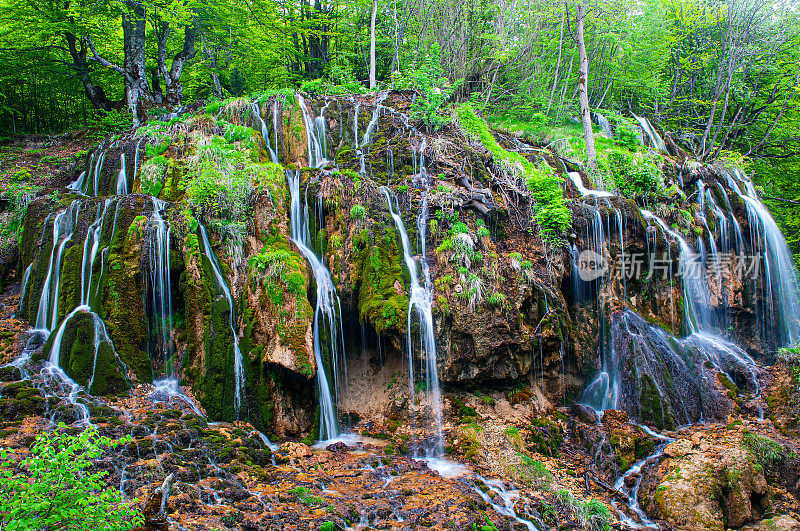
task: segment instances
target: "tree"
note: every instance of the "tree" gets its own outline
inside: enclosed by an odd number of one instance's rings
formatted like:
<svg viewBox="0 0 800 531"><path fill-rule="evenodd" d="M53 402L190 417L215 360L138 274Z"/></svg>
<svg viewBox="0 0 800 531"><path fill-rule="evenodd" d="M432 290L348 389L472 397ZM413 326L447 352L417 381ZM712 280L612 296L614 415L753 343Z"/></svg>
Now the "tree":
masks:
<svg viewBox="0 0 800 531"><path fill-rule="evenodd" d="M0 528L12 531L34 529L77 529L128 530L144 522L141 513L125 501L117 488L106 484L107 471L91 472L92 462L107 450L128 441L124 438L116 441L98 435L96 427L89 427L77 436L71 436L63 432L65 425L61 423L57 431L38 434L30 456L16 463L11 452L5 449L0 450Z"/></svg>
<svg viewBox="0 0 800 531"><path fill-rule="evenodd" d="M580 106L580 114L586 145L587 163L590 168L596 168L596 154L593 133L591 115L589 107L588 94L589 61L586 52L584 37L584 26L585 8L582 0L576 0L576 32L575 37L579 55L579 68L578 87Z"/></svg>
<svg viewBox="0 0 800 531"><path fill-rule="evenodd" d="M372 0L372 11L370 29L370 54L369 77L369 86L370 90L374 90L376 83L376 74L375 69L376 65L375 52L376 26L376 22L378 6L378 0Z"/></svg>

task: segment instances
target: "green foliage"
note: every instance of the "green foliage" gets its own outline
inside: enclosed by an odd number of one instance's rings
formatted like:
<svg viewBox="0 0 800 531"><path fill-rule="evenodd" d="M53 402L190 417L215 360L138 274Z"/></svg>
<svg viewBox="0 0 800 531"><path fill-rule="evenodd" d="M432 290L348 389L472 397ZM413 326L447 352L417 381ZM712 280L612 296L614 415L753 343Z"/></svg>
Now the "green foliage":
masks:
<svg viewBox="0 0 800 531"><path fill-rule="evenodd" d="M508 170L524 176L536 204L535 218L542 229L543 238L553 240L570 227L572 219L571 211L567 208L564 202L562 185L564 180L559 176L544 162L538 168L518 153L507 151L498 144L486 122L477 115L470 105L466 104L459 107L457 114L463 129L472 137L478 139L500 164Z"/></svg>
<svg viewBox="0 0 800 531"><path fill-rule="evenodd" d="M433 42L428 48L427 53L420 58L415 68L410 75L413 86L418 91L418 96L411 105L411 119L420 120L436 131L441 128L450 120L440 115L445 104L453 94L464 83L462 78L451 84L445 76L441 66L440 51L438 43ZM402 85L404 81L397 81Z"/></svg>
<svg viewBox="0 0 800 531"><path fill-rule="evenodd" d="M128 530L143 523L143 518L130 502L125 502L117 487L106 484L107 471L92 472L92 463L106 451L126 442L126 438L115 440L99 436L95 427L90 427L76 436L65 434L63 422L57 431L38 435L29 456L16 463L10 450L0 450L0 478L0 528L9 530L48 529L77 530L81 529L116 530Z"/></svg>
<svg viewBox="0 0 800 531"><path fill-rule="evenodd" d="M18 238L23 227L22 223L29 204L41 190L40 186L22 180L31 178L28 173L17 172L12 177L11 182L7 182L5 188L0 192L0 196L8 201L8 205L5 211L0 214L0 236L7 238L13 236Z"/></svg>
<svg viewBox="0 0 800 531"><path fill-rule="evenodd" d="M357 204L351 208L350 213L350 218L354 220L360 220L365 219L367 213L367 209L363 205Z"/></svg>
<svg viewBox="0 0 800 531"><path fill-rule="evenodd" d="M215 135L210 144L198 146L196 155L191 159L190 172L182 177L180 187L185 190L190 207L196 215L204 217L213 229L223 236L227 244L232 246L239 245L244 235L251 210L255 186L271 178L270 167L250 161L251 152L246 146L231 144Z"/></svg>
<svg viewBox="0 0 800 531"><path fill-rule="evenodd" d="M745 431L742 436L742 443L745 449L751 453L757 462L763 466L778 463L786 459L789 454L780 444L769 438L749 431Z"/></svg>
<svg viewBox="0 0 800 531"><path fill-rule="evenodd" d="M629 153L617 150L611 150L607 156L606 167L621 195L628 197L638 196L645 200L652 200L664 193L664 181L663 176L651 157L643 154Z"/></svg>
<svg viewBox="0 0 800 531"><path fill-rule="evenodd" d="M109 134L118 133L131 128L133 124L131 114L127 110L95 111L90 114L87 121L90 128L93 129L93 137L101 138Z"/></svg>

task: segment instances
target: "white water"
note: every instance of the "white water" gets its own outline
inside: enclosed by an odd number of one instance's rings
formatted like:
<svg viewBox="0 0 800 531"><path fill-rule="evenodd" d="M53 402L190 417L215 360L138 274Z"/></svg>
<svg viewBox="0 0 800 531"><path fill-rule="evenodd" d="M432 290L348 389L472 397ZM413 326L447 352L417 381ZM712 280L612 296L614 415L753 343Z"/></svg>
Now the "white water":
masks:
<svg viewBox="0 0 800 531"><path fill-rule="evenodd" d="M58 316L58 300L62 254L67 243L71 241L76 227L81 205L79 201L74 201L68 208L58 213L53 222L53 246L51 252L48 270L40 297L35 328L49 332L56 327Z"/></svg>
<svg viewBox="0 0 800 531"><path fill-rule="evenodd" d="M291 198L290 225L292 239L310 266L317 286L313 326L313 347L316 365L320 407L320 440L335 439L339 434L336 408L325 369L322 338L322 328L327 329L326 339L324 347L327 347L332 370L334 387L338 392L339 386L338 380L339 354L340 345L344 356L341 326L341 312L339 298L329 272L321 257L316 254L311 247L311 239L309 223L309 209L307 198L301 206L300 191L300 171L286 171Z"/></svg>
<svg viewBox="0 0 800 531"><path fill-rule="evenodd" d="M257 101L252 103L251 107L253 113L260 122L260 131L263 139L264 139L270 158L273 163L279 163L278 151L277 126L277 103L274 103L273 108L273 122L275 134L274 145L272 140L270 137L267 125L261 114L261 110Z"/></svg>
<svg viewBox="0 0 800 531"><path fill-rule="evenodd" d="M484 491L476 484L473 489L485 502L489 504L500 514L507 517L513 522L524 525L528 531L538 531L538 529L533 523L518 516L515 509L515 503L520 497L519 491L515 489L507 489L504 483L498 480L489 480L479 475L475 475L495 496L494 498ZM499 499L502 503L502 505L495 500Z"/></svg>
<svg viewBox="0 0 800 531"><path fill-rule="evenodd" d="M299 106L300 106L306 133L308 163L309 167L319 167L323 165L327 162L327 138L325 131L324 113L327 105L322 108L320 116L313 117L303 96L298 94L297 99Z"/></svg>
<svg viewBox="0 0 800 531"><path fill-rule="evenodd" d="M734 171L735 179L728 175L728 183L745 203L748 214L752 253L759 252L762 257L761 261L762 275L767 306L767 314L761 317L768 323L772 322L773 316L777 315L777 324L783 346L798 346L800 342L800 286L792 257L782 233L767 209L760 200L753 184L739 169ZM742 193L737 180L745 186L746 194Z"/></svg>
<svg viewBox="0 0 800 531"><path fill-rule="evenodd" d="M155 402L163 402L169 404L172 400L177 399L182 401L188 405L198 416L205 418L205 415L196 403L196 402L183 393L177 380L173 378L165 378L161 379L153 380L154 389L149 394L150 399Z"/></svg>
<svg viewBox="0 0 800 531"><path fill-rule="evenodd" d="M150 268L148 278L150 297L149 301L150 309L149 313L151 320L155 320L155 327L151 322L148 345L148 351L152 360L159 350L164 363L164 368L166 376L174 376L174 367L171 367L171 335L172 327L170 321L172 314L170 265L170 225L163 217L161 213L167 206L166 202L152 198L153 207L151 235L149 242L149 256ZM156 338L151 337L155 334Z"/></svg>
<svg viewBox="0 0 800 531"><path fill-rule="evenodd" d="M443 456L442 409L438 372L436 347L432 314L432 291L425 251L427 203L424 198L417 224L420 238L421 254L420 262L424 280L424 286L420 283L416 258L411 254L410 243L396 198L388 188L382 186L381 190L386 200L388 208L401 239L405 263L410 276L409 303L407 318L407 352L409 368L411 403L415 404L415 379L414 360L418 357L424 361L427 401L432 413L433 443L426 447L426 457L439 457ZM415 352L412 336L414 316L419 324L419 336L420 352Z"/></svg>
<svg viewBox="0 0 800 531"><path fill-rule="evenodd" d="M640 489L641 482L644 477L642 473L643 468L657 461L663 454L664 449L673 439L660 434L641 424L639 428L660 441L656 446L653 453L641 460L637 462L615 481L614 485L614 489L618 491L627 493L629 497L628 507L636 514L639 520L637 523L622 513L619 513L622 521L631 527L638 528L661 529L658 524L650 520L639 504L638 496ZM625 486L625 480L634 474L638 475L634 485L629 490Z"/></svg>
<svg viewBox="0 0 800 531"><path fill-rule="evenodd" d="M594 190L586 188L583 183L581 176L578 172L569 172L568 175L570 179L576 187L582 196L607 197L612 197L616 194L606 191L600 190Z"/></svg>
<svg viewBox="0 0 800 531"><path fill-rule="evenodd" d="M635 116L634 117L637 121L649 139L651 146L659 152L667 152L666 146L662 138L655 130L647 118Z"/></svg>
<svg viewBox="0 0 800 531"><path fill-rule="evenodd" d="M614 347L610 332L609 319L606 307L604 285L606 273L604 273L596 280L598 303L597 312L599 329L598 348L600 352L601 366L600 371L596 377L584 390L581 401L598 412L617 408L620 392L620 379ZM601 257L605 257L606 242L605 229L600 211L596 208L593 212L591 224L587 224L587 231L591 228L591 235L587 232L586 240L593 245L591 250ZM620 238L622 243L622 235L620 231ZM577 269L577 263L573 266Z"/></svg>
<svg viewBox="0 0 800 531"><path fill-rule="evenodd" d="M125 158L125 154L123 151L120 156L120 168L117 179L116 186L116 195L127 195L128 193L127 176Z"/></svg>
<svg viewBox="0 0 800 531"><path fill-rule="evenodd" d="M234 373L234 407L237 418L240 411L245 382L244 374L243 357L239 345L239 336L235 324L235 307L229 286L222 273L219 263L210 243L205 226L201 223L199 226L199 230L204 251L212 268L217 284L221 289L229 307L229 317L228 321L233 339Z"/></svg>

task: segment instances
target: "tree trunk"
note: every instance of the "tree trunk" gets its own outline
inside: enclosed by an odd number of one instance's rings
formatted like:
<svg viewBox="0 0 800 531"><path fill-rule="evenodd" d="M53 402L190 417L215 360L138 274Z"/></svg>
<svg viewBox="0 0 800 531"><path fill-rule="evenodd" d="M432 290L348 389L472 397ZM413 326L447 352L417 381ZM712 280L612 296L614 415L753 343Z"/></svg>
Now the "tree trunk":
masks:
<svg viewBox="0 0 800 531"><path fill-rule="evenodd" d="M145 116L145 109L153 103L152 95L147 78L146 65L146 43L145 39L146 21L146 12L144 7L141 3L128 0L126 4L132 12L123 14L122 18L124 51L124 68L126 80L126 98L133 117L134 126L138 126L140 122Z"/></svg>
<svg viewBox="0 0 800 531"><path fill-rule="evenodd" d="M105 93L103 88L94 84L91 77L87 59L88 49L82 40L79 48L77 36L69 32L65 32L64 36L67 43L69 52L73 61L72 66L76 75L83 85L86 96L89 100L94 108L99 110L108 111L120 107L123 102L110 100Z"/></svg>
<svg viewBox="0 0 800 531"><path fill-rule="evenodd" d="M372 0L372 10L370 30L370 53L369 76L369 89L372 90L376 87L376 60L375 56L376 40L376 22L378 6L378 0Z"/></svg>
<svg viewBox="0 0 800 531"><path fill-rule="evenodd" d="M579 72L578 85L581 119L586 143L587 161L588 166L593 169L596 167L596 156L588 98L588 91L587 86L589 71L589 64L586 52L584 37L584 19L585 15L584 6L581 0L576 1L576 38L579 54Z"/></svg>
<svg viewBox="0 0 800 531"><path fill-rule="evenodd" d="M183 47L172 59L171 68L166 66L166 49L168 38L172 31L165 23L159 26L158 39L158 67L164 81L165 91L163 102L169 105L180 106L183 88L180 80L183 69L187 61L193 59L196 53L195 44L198 37L198 32L193 24L184 27L184 42Z"/></svg>

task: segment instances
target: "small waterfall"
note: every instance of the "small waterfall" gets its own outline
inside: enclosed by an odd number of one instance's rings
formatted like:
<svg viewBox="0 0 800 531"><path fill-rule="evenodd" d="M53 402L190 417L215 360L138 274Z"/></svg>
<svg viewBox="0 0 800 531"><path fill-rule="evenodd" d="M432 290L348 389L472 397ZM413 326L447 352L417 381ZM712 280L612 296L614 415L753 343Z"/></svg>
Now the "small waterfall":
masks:
<svg viewBox="0 0 800 531"><path fill-rule="evenodd" d="M492 506L497 513L507 517L512 522L523 526L529 531L538 531L538 529L532 522L519 517L514 507L516 501L520 498L520 494L518 490L511 488L507 489L504 483L499 480L489 480L477 474L476 478L482 482L494 496L490 496L488 492L484 492L477 484L472 488L485 502ZM517 525L512 527L516 529Z"/></svg>
<svg viewBox="0 0 800 531"><path fill-rule="evenodd" d="M279 163L278 148L277 110L277 101L273 105L273 113L274 143L274 148L272 139L270 137L267 125L261 114L261 109L257 101L252 103L251 108L254 115L260 122L260 130L262 137L266 143L266 145L270 158L273 163Z"/></svg>
<svg viewBox="0 0 800 531"><path fill-rule="evenodd" d="M321 167L327 160L327 137L325 129L324 113L330 102L323 107L319 116L313 117L307 105L304 97L298 94L297 100L301 110L306 132L308 163L309 167Z"/></svg>
<svg viewBox="0 0 800 531"><path fill-rule="evenodd" d="M384 187L381 190L386 200L388 208L401 239L405 263L410 276L409 303L407 318L407 351L409 367L411 402L414 403L415 385L414 359L416 358L412 333L415 315L419 324L420 348L419 357L425 362L425 379L428 403L432 413L433 444L426 448L426 457L440 458L443 454L443 444L442 423L443 417L438 374L436 347L432 314L432 292L428 266L425 252L427 204L424 198L417 223L422 254L420 262L424 285L420 284L417 261L411 254L410 241L401 216L397 199L388 188Z"/></svg>
<svg viewBox="0 0 800 531"><path fill-rule="evenodd" d="M660 526L649 518L641 507L638 499L641 483L644 477L642 470L646 467L658 461L663 454L664 449L673 439L660 434L643 425L636 425L641 429L651 436L659 440L653 453L637 462L615 481L614 485L614 489L620 492L627 493L629 497L628 507L635 513L639 520L638 523L620 512L621 521L626 524L631 528L637 529L642 527L650 529L660 529ZM637 475L634 485L629 489L626 486L626 478Z"/></svg>
<svg viewBox="0 0 800 531"><path fill-rule="evenodd" d="M229 286L222 273L219 263L210 243L205 226L201 223L199 226L199 230L204 252L210 264L216 280L216 283L222 291L229 307L229 324L233 339L234 371L234 407L237 417L240 411L245 382L243 361L243 357L239 345L239 338L235 323L235 307Z"/></svg>
<svg viewBox="0 0 800 531"><path fill-rule="evenodd" d="M170 320L172 316L170 265L170 225L163 217L161 213L167 206L167 202L152 198L153 214L151 220L151 236L149 240L149 273L147 277L150 296L148 300L149 308L148 314L151 318L148 351L152 360L159 351L164 363L164 372L168 377L174 375L174 367L172 367L171 333L172 327Z"/></svg>
<svg viewBox="0 0 800 531"><path fill-rule="evenodd" d="M666 153L667 151L666 146L662 138L654 128L647 118L644 117L634 116L637 121L649 140L651 145L656 151Z"/></svg>
<svg viewBox="0 0 800 531"><path fill-rule="evenodd" d="M98 206L98 214L94 222L89 228L84 242L82 263L81 284L81 305L90 305L90 297L92 281L92 275L103 229L103 224L107 210L112 201L111 199L106 199L102 204Z"/></svg>
<svg viewBox="0 0 800 531"><path fill-rule="evenodd" d="M76 200L72 202L68 208L58 213L53 222L53 246L51 252L48 270L40 298L35 328L49 332L57 326L60 276L62 255L65 247L73 238L81 208L81 202Z"/></svg>
<svg viewBox="0 0 800 531"><path fill-rule="evenodd" d="M333 373L333 383L338 395L339 385L338 369L340 365L339 348L344 355L343 336L341 322L341 311L339 298L329 272L322 259L312 249L309 221L309 209L307 198L301 207L300 192L300 171L286 171L291 198L290 225L292 239L310 266L316 283L316 302L313 325L313 346L316 365L320 407L320 440L330 440L339 436L339 432L336 408L325 369L323 351L327 347ZM322 328L328 329L325 345L322 344Z"/></svg>
<svg viewBox="0 0 800 531"><path fill-rule="evenodd" d="M760 200L753 184L740 170L734 170L735 179L728 174L727 178L730 186L746 205L750 230L751 252L761 254L761 290L765 299L766 307L762 317L767 323L775 322L777 326L778 342L780 346L798 346L800 342L800 286L792 257L783 235L767 209ZM746 193L743 193L736 180L745 185Z"/></svg>
<svg viewBox="0 0 800 531"><path fill-rule="evenodd" d="M615 409L618 404L620 392L620 381L617 357L614 352L614 344L609 331L609 319L604 290L605 276L605 270L600 275L587 281L593 283L597 294L597 308L599 335L598 340L598 347L601 363L600 371L593 381L586 387L582 396L582 402L596 410ZM605 262L607 241L606 232L601 214L599 209L594 209L592 217L591 234L587 234L587 240L592 246L590 257ZM580 264L575 264L576 270Z"/></svg>
<svg viewBox="0 0 800 531"><path fill-rule="evenodd" d="M613 132L609 121L604 115L598 112L594 112L592 115L595 122L605 135L606 135L610 138L614 138Z"/></svg>
<svg viewBox="0 0 800 531"><path fill-rule="evenodd" d="M116 195L128 195L127 175L125 159L125 154L123 151L120 156L120 168L117 179L116 186Z"/></svg>
<svg viewBox="0 0 800 531"><path fill-rule="evenodd" d="M568 172L568 176L573 183L576 187L581 195L585 197L588 196L592 196L600 198L607 197L612 197L615 195L610 192L602 190L595 190L587 189L584 184L581 177L580 173L576 172Z"/></svg>

